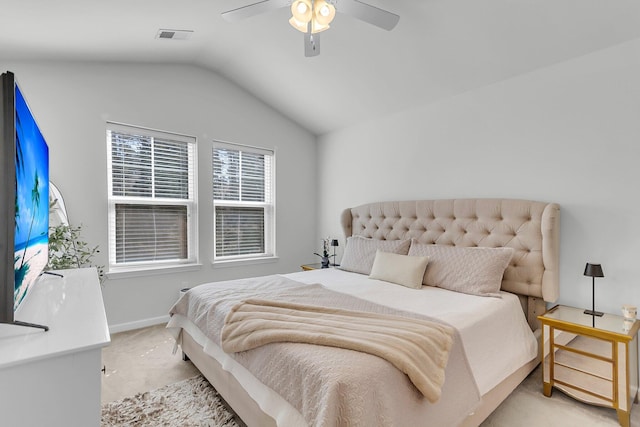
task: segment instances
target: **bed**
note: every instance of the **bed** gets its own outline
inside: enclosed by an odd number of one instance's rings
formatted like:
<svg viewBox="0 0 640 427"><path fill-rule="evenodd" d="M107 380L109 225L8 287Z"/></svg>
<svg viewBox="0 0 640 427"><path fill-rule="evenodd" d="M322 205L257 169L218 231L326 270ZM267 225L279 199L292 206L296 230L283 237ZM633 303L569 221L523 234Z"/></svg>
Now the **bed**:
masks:
<svg viewBox="0 0 640 427"><path fill-rule="evenodd" d="M559 206L554 203L507 199L448 199L370 203L342 211L341 222L347 241L341 267L205 284L188 291L171 310L170 327L183 351L248 426L363 425L479 425L539 363L539 324L536 317L546 311L546 303L556 301L559 291ZM453 332L442 383L434 400L416 390L417 382L383 358L353 350L302 343L268 343L248 351L224 352L220 339L227 311L214 317L213 312L254 298L258 301L285 298L303 305L311 301L348 309L347 303L397 316L404 316L449 326ZM427 256L426 270L411 275L420 278L418 286L393 283L418 268L406 267Z"/></svg>

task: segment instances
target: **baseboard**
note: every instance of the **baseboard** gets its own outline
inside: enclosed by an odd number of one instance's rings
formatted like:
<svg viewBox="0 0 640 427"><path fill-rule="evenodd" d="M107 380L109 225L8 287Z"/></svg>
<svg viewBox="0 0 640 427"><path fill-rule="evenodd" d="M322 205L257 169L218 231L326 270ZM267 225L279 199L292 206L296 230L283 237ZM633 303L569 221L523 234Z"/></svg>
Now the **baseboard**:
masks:
<svg viewBox="0 0 640 427"><path fill-rule="evenodd" d="M109 325L109 330L110 334L143 328L169 322L170 315L166 315L154 318L144 319L137 321L124 323L113 325Z"/></svg>

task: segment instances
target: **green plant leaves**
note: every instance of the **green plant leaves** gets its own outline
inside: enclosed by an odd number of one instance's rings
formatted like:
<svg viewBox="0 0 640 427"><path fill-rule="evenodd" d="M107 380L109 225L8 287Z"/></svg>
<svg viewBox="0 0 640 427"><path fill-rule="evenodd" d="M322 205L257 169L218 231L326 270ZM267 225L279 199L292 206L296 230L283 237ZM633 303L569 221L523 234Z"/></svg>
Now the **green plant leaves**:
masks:
<svg viewBox="0 0 640 427"><path fill-rule="evenodd" d="M87 267L96 267L101 284L104 280L104 266L95 266L92 262L94 255L99 252L98 246L91 247L81 238L81 226L75 227L70 225L63 224L49 228L49 258L47 268L53 270L69 269Z"/></svg>

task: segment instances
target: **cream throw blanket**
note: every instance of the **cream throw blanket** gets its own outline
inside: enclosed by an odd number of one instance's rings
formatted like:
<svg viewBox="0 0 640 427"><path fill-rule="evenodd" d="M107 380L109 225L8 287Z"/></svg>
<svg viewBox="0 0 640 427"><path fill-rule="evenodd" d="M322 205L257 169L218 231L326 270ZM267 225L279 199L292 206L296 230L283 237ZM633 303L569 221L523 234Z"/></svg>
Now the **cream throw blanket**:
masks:
<svg viewBox="0 0 640 427"><path fill-rule="evenodd" d="M221 336L223 350L229 354L249 350L274 342L288 342L305 343L343 348L368 353L383 358L407 375L419 391L432 403L439 400L445 377L445 370L453 339L454 329L447 325L421 319L374 313L258 299L249 299L234 306L226 317Z"/></svg>

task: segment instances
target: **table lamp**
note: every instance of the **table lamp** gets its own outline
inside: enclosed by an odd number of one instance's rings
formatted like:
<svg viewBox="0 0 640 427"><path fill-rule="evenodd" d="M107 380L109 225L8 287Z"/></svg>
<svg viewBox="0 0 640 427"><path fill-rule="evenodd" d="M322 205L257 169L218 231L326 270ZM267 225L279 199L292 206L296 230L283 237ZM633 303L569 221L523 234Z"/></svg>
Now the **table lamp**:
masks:
<svg viewBox="0 0 640 427"><path fill-rule="evenodd" d="M603 312L595 311L595 277L604 277L602 268L600 264L595 264L587 263L585 268L584 275L587 276L592 277L592 310L585 310L584 314L595 316L603 316Z"/></svg>
<svg viewBox="0 0 640 427"><path fill-rule="evenodd" d="M340 246L339 245L339 243L337 239L332 239L330 244L333 248L333 266L339 266L336 261L336 247Z"/></svg>

